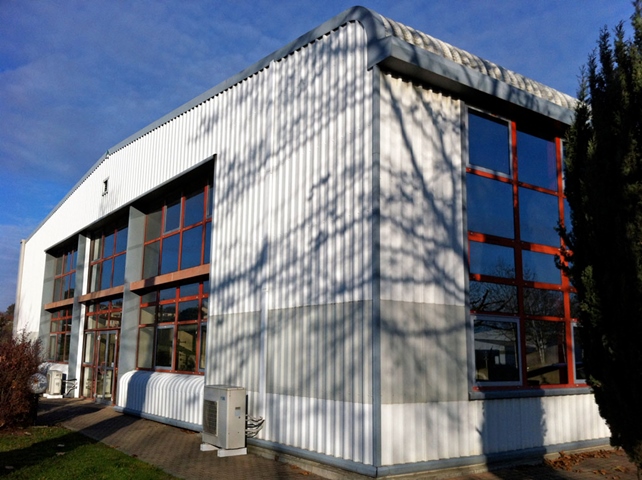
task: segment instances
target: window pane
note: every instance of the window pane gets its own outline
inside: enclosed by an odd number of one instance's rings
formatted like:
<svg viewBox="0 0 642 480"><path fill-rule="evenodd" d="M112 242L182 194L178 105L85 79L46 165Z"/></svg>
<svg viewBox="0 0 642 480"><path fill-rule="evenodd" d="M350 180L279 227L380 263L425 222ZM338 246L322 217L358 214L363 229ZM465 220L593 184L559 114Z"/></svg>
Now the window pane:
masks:
<svg viewBox="0 0 642 480"><path fill-rule="evenodd" d="M55 276L57 276L62 275L63 263L63 257L61 256L62 257L57 257L55 260Z"/></svg>
<svg viewBox="0 0 642 480"><path fill-rule="evenodd" d="M526 347L526 356L528 383L532 385L542 385L567 383L567 368L565 354L565 324L561 322L556 322L533 320L526 320L525 325Z"/></svg>
<svg viewBox="0 0 642 480"><path fill-rule="evenodd" d="M106 236L104 242L104 247L103 256L106 257L113 256L114 252L114 244L115 238L113 233L111 234Z"/></svg>
<svg viewBox="0 0 642 480"><path fill-rule="evenodd" d="M158 275L160 247L160 243L161 242L157 241L150 244L144 246L144 267L143 278L147 279L148 278Z"/></svg>
<svg viewBox="0 0 642 480"><path fill-rule="evenodd" d="M162 210L158 210L147 215L147 223L146 228L145 241L153 240L160 237L161 233Z"/></svg>
<svg viewBox="0 0 642 480"><path fill-rule="evenodd" d="M204 192L203 191L191 197L186 198L185 205L184 221L183 225L186 227L202 221L204 216Z"/></svg>
<svg viewBox="0 0 642 480"><path fill-rule="evenodd" d="M576 319L579 315L579 301L576 293L570 293L570 303L571 317Z"/></svg>
<svg viewBox="0 0 642 480"><path fill-rule="evenodd" d="M474 326L476 380L480 382L516 382L520 379L518 359L517 334L517 324L513 322L507 322L475 319Z"/></svg>
<svg viewBox="0 0 642 480"><path fill-rule="evenodd" d="M555 229L559 218L558 201L557 197L547 194L524 188L519 188L519 203L520 219L521 239L527 242L543 244L554 246L560 246L560 239L558 234Z"/></svg>
<svg viewBox="0 0 642 480"><path fill-rule="evenodd" d="M101 276L101 271L102 263L101 263L90 266L90 270L89 277L90 277L89 292L94 292L100 289L100 284L99 280Z"/></svg>
<svg viewBox="0 0 642 480"><path fill-rule="evenodd" d="M56 343L57 335L50 335L49 340L48 359L54 361L56 360L56 349L57 351Z"/></svg>
<svg viewBox="0 0 642 480"><path fill-rule="evenodd" d="M167 288L159 291L159 301L164 301L174 299L176 298L176 289L174 288Z"/></svg>
<svg viewBox="0 0 642 480"><path fill-rule="evenodd" d="M116 287L125 284L125 267L126 255L122 254L114 258L114 268L112 286Z"/></svg>
<svg viewBox="0 0 642 480"><path fill-rule="evenodd" d="M517 136L518 166L519 181L557 191L557 166L555 150L555 143L523 132L518 131Z"/></svg>
<svg viewBox="0 0 642 480"><path fill-rule="evenodd" d="M564 217L564 226L569 234L572 232L572 225L571 210L569 205L567 199L563 199Z"/></svg>
<svg viewBox="0 0 642 480"><path fill-rule="evenodd" d="M555 257L552 255L529 251L522 251L523 267L523 274L524 280L529 281L556 284L561 284L561 273L555 263Z"/></svg>
<svg viewBox="0 0 642 480"><path fill-rule="evenodd" d="M199 367L202 371L205 369L206 359L207 332L207 324L203 323L205 324L201 324L200 350L199 355Z"/></svg>
<svg viewBox="0 0 642 480"><path fill-rule="evenodd" d="M173 327L157 328L155 366L160 367L171 368L173 345Z"/></svg>
<svg viewBox="0 0 642 480"><path fill-rule="evenodd" d="M514 250L509 247L476 242L470 242L470 267L471 273L486 275L490 275L505 278L515 278L514 254Z"/></svg>
<svg viewBox="0 0 642 480"><path fill-rule="evenodd" d="M178 327L177 338L178 343L176 353L176 370L183 371L196 371L197 329L198 325L194 324L189 325L182 325Z"/></svg>
<svg viewBox="0 0 642 480"><path fill-rule="evenodd" d="M202 321L206 321L208 317L208 307L209 301L208 297L206 297L202 299L201 310L201 319Z"/></svg>
<svg viewBox="0 0 642 480"><path fill-rule="evenodd" d="M85 334L84 356L83 363L93 363L94 351L94 333L90 332Z"/></svg>
<svg viewBox="0 0 642 480"><path fill-rule="evenodd" d="M99 237L93 240L92 239L90 260L93 261L98 260L96 259L102 258L102 253L101 249L102 243L102 237Z"/></svg>
<svg viewBox="0 0 642 480"><path fill-rule="evenodd" d="M583 362L583 349L580 336L580 325L573 325L573 343L574 349L575 371L575 382L584 382L586 378Z"/></svg>
<svg viewBox="0 0 642 480"><path fill-rule="evenodd" d="M139 328L138 341L138 347L137 368L150 368L152 367L154 332L154 328L152 327Z"/></svg>
<svg viewBox="0 0 642 480"><path fill-rule="evenodd" d="M103 262L100 289L107 289L111 287L112 265L112 258Z"/></svg>
<svg viewBox="0 0 642 480"><path fill-rule="evenodd" d="M141 308L140 315L140 324L153 324L156 319L155 315L156 315L156 306L151 306L149 307L145 307Z"/></svg>
<svg viewBox="0 0 642 480"><path fill-rule="evenodd" d="M467 195L468 229L474 232L490 234L510 238L514 237L512 185L470 174L467 177Z"/></svg>
<svg viewBox="0 0 642 480"><path fill-rule="evenodd" d="M166 212L164 228L163 232L165 233L170 232L179 228L180 227L181 209L181 202L179 199L178 201L166 207Z"/></svg>
<svg viewBox="0 0 642 480"><path fill-rule="evenodd" d="M209 264L210 262L211 235L211 223L207 223L205 226L206 231L205 232L204 256L203 264Z"/></svg>
<svg viewBox="0 0 642 480"><path fill-rule="evenodd" d="M470 296L471 310L478 312L518 313L517 294L517 287L509 285L495 283L470 281Z"/></svg>
<svg viewBox="0 0 642 480"><path fill-rule="evenodd" d="M58 301L62 299L62 291L61 293L62 287L62 278L58 278L54 280L54 288L53 297L52 301Z"/></svg>
<svg viewBox="0 0 642 480"><path fill-rule="evenodd" d="M193 284L189 284L180 286L179 295L180 298L184 298L193 296L197 296L199 293L199 283L191 283Z"/></svg>
<svg viewBox="0 0 642 480"><path fill-rule="evenodd" d="M547 316L564 317L564 312L563 293L559 291L530 288L524 287L524 310L527 315Z"/></svg>
<svg viewBox="0 0 642 480"><path fill-rule="evenodd" d="M159 313L158 322L174 322L176 315L176 306L174 302L170 304L162 305L159 306Z"/></svg>
<svg viewBox="0 0 642 480"><path fill-rule="evenodd" d="M161 274L173 272L178 270L178 260L180 236L177 234L163 239L162 249L161 270Z"/></svg>
<svg viewBox="0 0 642 480"><path fill-rule="evenodd" d="M197 227L183 232L183 235L181 251L181 269L184 269L200 265L201 261L202 235L202 227Z"/></svg>
<svg viewBox="0 0 642 480"><path fill-rule="evenodd" d="M114 311L110 314L109 327L117 328L120 328L121 324L122 312L120 311Z"/></svg>
<svg viewBox="0 0 642 480"><path fill-rule="evenodd" d="M510 174L509 137L508 123L475 113L471 111L469 115L469 155L471 164L487 168L494 171Z"/></svg>
<svg viewBox="0 0 642 480"><path fill-rule="evenodd" d="M189 300L191 301L179 302L179 309L178 320L181 321L198 320L199 310L199 300Z"/></svg>
<svg viewBox="0 0 642 480"><path fill-rule="evenodd" d="M128 228L125 227L117 231L116 240L116 246L115 253L118 253L126 251L127 245Z"/></svg>

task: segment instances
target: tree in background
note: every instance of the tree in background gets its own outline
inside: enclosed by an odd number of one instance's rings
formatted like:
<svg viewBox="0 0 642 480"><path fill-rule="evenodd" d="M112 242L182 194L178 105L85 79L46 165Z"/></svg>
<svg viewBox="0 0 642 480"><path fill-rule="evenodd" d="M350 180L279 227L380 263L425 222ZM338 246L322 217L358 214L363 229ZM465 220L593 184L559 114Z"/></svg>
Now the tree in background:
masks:
<svg viewBox="0 0 642 480"><path fill-rule="evenodd" d="M601 414L610 427L612 444L623 448L638 470L639 477L642 465L642 135L642 0L636 0L632 22L635 38L626 40L622 23L617 27L612 35L605 29L600 34L597 51L590 57L581 82L575 120L569 132L566 153L566 194L571 210L571 230L559 229L566 246L562 256L568 262L566 269L577 291L580 309L579 318L582 344L585 350L584 360L589 384L592 388Z"/></svg>
<svg viewBox="0 0 642 480"><path fill-rule="evenodd" d="M14 310L15 304L11 304L5 312L0 312L0 339L4 339L4 338L13 334L13 324Z"/></svg>

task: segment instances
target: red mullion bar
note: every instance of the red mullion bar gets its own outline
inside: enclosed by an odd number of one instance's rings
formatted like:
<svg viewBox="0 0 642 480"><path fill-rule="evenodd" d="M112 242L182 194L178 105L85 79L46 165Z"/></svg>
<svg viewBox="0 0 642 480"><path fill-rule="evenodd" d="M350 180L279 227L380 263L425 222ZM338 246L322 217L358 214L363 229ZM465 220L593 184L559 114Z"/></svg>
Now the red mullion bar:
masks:
<svg viewBox="0 0 642 480"><path fill-rule="evenodd" d="M499 175L494 173L471 167L467 167L466 170L467 173L471 173L479 176L500 181L507 183L511 183L511 179L504 175Z"/></svg>
<svg viewBox="0 0 642 480"><path fill-rule="evenodd" d="M517 131L516 124L513 120L510 124L512 167L513 207L514 222L515 247L515 282L517 286L518 311L519 321L519 329L520 359L522 386L526 386L527 378L526 352L524 351L526 343L525 320L525 313L523 297L523 265L521 251L521 234L519 210L519 187L518 183L519 175L517 145Z"/></svg>
<svg viewBox="0 0 642 480"><path fill-rule="evenodd" d="M501 284L511 286L516 286L516 280L514 279L499 277L481 274L475 274L471 273L469 278L474 281L478 281L497 284Z"/></svg>
<svg viewBox="0 0 642 480"><path fill-rule="evenodd" d="M530 184L523 182L518 182L518 186L522 187L526 187L532 190L548 194L556 195L557 197L558 193L558 192L542 187Z"/></svg>
<svg viewBox="0 0 642 480"><path fill-rule="evenodd" d="M520 242L520 250L525 250L534 252L554 255L558 255L560 252L560 248L547 245L537 244L526 242Z"/></svg>
<svg viewBox="0 0 642 480"><path fill-rule="evenodd" d="M493 244L514 248L515 244L514 240L476 232L472 232L468 231L468 237L469 241L475 241L473 242Z"/></svg>

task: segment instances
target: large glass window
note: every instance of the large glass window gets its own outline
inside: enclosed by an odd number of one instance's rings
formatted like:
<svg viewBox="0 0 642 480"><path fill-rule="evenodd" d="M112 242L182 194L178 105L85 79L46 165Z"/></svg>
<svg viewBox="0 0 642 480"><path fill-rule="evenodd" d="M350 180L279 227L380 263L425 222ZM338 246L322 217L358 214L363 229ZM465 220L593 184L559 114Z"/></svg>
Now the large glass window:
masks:
<svg viewBox="0 0 642 480"><path fill-rule="evenodd" d="M87 307L85 330L106 329L115 329L120 328L122 316L122 298L117 298L119 299L98 301L90 303Z"/></svg>
<svg viewBox="0 0 642 480"><path fill-rule="evenodd" d="M77 248L73 248L67 249L55 257L54 270L54 281L53 302L75 297L74 296L76 275Z"/></svg>
<svg viewBox="0 0 642 480"><path fill-rule="evenodd" d="M69 358L70 335L72 319L72 308L57 310L51 314L49 342L47 360L55 362L67 362Z"/></svg>
<svg viewBox="0 0 642 480"><path fill-rule="evenodd" d="M125 280L125 265L127 242L127 234L128 230L126 226L122 226L119 228L106 230L105 232L97 234L91 243L89 283L89 292L93 292L107 289L118 286L123 285Z"/></svg>
<svg viewBox="0 0 642 480"><path fill-rule="evenodd" d="M197 373L203 371L205 363L204 352L208 311L209 281L185 284L178 287L163 288L143 295L141 299L138 351L138 368L152 369Z"/></svg>
<svg viewBox="0 0 642 480"><path fill-rule="evenodd" d="M561 246L561 241L555 229L560 219L563 223L569 214L561 187L562 148L559 136L529 130L529 126L477 112L471 109L469 113L469 160L467 170L467 211L470 273L469 298L474 327L476 381L478 388L509 386L525 388L568 385L583 381L574 371L581 368L581 348L574 333L575 297L569 280L556 266L555 259Z"/></svg>
<svg viewBox="0 0 642 480"><path fill-rule="evenodd" d="M145 237L143 277L148 278L209 263L211 217L210 186L206 185L188 193L178 193L170 198L159 208L148 214Z"/></svg>

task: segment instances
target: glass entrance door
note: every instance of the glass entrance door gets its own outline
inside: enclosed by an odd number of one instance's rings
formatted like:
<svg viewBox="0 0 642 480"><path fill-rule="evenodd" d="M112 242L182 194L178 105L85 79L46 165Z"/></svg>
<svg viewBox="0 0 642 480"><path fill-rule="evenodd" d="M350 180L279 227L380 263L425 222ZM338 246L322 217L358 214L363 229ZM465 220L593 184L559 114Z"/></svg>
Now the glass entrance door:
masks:
<svg viewBox="0 0 642 480"><path fill-rule="evenodd" d="M97 335L96 344L96 351L95 392L95 400L111 403L113 394L115 389L116 373L116 358L118 331L102 331Z"/></svg>
<svg viewBox="0 0 642 480"><path fill-rule="evenodd" d="M116 366L118 347L118 330L103 330L88 332L85 335L85 350L83 366L82 396L94 398L98 401L108 403L112 403L116 385L117 370Z"/></svg>

